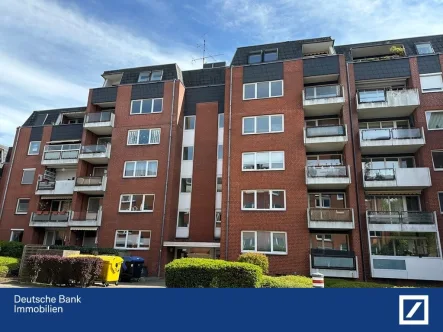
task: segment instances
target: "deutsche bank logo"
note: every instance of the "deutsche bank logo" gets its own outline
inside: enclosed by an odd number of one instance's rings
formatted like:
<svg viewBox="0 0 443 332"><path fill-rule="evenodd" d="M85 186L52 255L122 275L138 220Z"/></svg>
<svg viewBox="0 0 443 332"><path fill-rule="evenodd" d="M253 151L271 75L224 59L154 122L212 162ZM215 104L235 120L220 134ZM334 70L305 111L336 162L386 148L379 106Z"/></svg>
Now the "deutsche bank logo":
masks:
<svg viewBox="0 0 443 332"><path fill-rule="evenodd" d="M399 325L429 325L429 295L399 295Z"/></svg>

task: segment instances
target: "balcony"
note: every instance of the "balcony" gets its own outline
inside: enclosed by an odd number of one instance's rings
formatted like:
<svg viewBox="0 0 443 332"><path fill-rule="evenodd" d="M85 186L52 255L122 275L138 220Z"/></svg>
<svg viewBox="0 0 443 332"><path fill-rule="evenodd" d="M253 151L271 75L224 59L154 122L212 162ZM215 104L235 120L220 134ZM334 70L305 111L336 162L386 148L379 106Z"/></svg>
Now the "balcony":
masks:
<svg viewBox="0 0 443 332"><path fill-rule="evenodd" d="M437 232L436 216L435 212L411 211L366 211L366 217L369 231L378 231L401 232Z"/></svg>
<svg viewBox="0 0 443 332"><path fill-rule="evenodd" d="M38 195L72 195L74 190L75 180L67 180L47 181L43 180L37 182L37 188L35 194Z"/></svg>
<svg viewBox="0 0 443 332"><path fill-rule="evenodd" d="M353 209L339 208L341 209L325 208L307 208L308 224L308 229L326 229L330 230L339 229L354 229L354 218Z"/></svg>
<svg viewBox="0 0 443 332"><path fill-rule="evenodd" d="M317 86L305 87L303 91L303 105L305 116L331 115L339 114L341 109L344 104L345 100L344 95L344 88L340 85L325 85L321 86Z"/></svg>
<svg viewBox="0 0 443 332"><path fill-rule="evenodd" d="M386 168L384 169L365 169L363 173L364 180L363 183L365 189L378 189L382 190L397 189L415 189L420 190L432 186L429 168Z"/></svg>
<svg viewBox="0 0 443 332"><path fill-rule="evenodd" d="M408 116L414 111L414 109L420 105L419 94L418 89L389 90L383 89L375 89L373 90L360 90L357 94L357 106L358 116L360 119L381 118Z"/></svg>
<svg viewBox="0 0 443 332"><path fill-rule="evenodd" d="M79 158L80 159L88 162L92 164L108 164L110 158L111 148L111 144L108 144L104 145L98 145L82 146L80 151Z"/></svg>
<svg viewBox="0 0 443 332"><path fill-rule="evenodd" d="M385 129L366 129L360 130L360 147L362 154L368 154L411 153L415 153L421 147L425 145L425 138L423 128L412 128L408 129L396 128L387 128Z"/></svg>
<svg viewBox="0 0 443 332"><path fill-rule="evenodd" d="M306 166L306 184L309 189L344 189L348 187L351 182L350 174L350 170L349 166Z"/></svg>
<svg viewBox="0 0 443 332"><path fill-rule="evenodd" d="M96 212L86 212L88 211L74 212L76 211L71 212L71 216L68 222L68 226L71 227L99 227L101 226L102 216L102 209L100 206L100 209Z"/></svg>
<svg viewBox="0 0 443 332"><path fill-rule="evenodd" d="M93 195L99 195L104 194L105 190L106 190L107 176L87 176L85 177L77 177L75 183L74 191L86 194Z"/></svg>
<svg viewBox="0 0 443 332"><path fill-rule="evenodd" d="M371 253L371 273L373 278L405 279L412 280L420 280L443 281L443 261L441 257L430 257L408 256L392 256L372 255Z"/></svg>
<svg viewBox="0 0 443 332"><path fill-rule="evenodd" d="M41 164L47 166L54 168L63 168L66 166L76 166L78 163L78 157L80 148L80 144L65 144L61 145L45 145Z"/></svg>
<svg viewBox="0 0 443 332"><path fill-rule="evenodd" d="M101 112L95 113L90 113L86 114L84 124L84 128L92 132L97 135L111 135L114 127L115 116L114 112L105 111Z"/></svg>
<svg viewBox="0 0 443 332"><path fill-rule="evenodd" d="M321 273L327 277L354 278L358 278L358 261L355 253L351 251L347 251L327 249L311 249L310 256L310 267L311 275L314 273Z"/></svg>
<svg viewBox="0 0 443 332"><path fill-rule="evenodd" d="M29 226L34 227L67 227L69 218L69 212L65 211L61 212L39 211L40 212L32 213L30 221Z"/></svg>
<svg viewBox="0 0 443 332"><path fill-rule="evenodd" d="M341 151L344 147L348 140L347 131L347 127L348 126L344 125L325 126L311 127L304 128L304 143L307 152L316 152L337 151Z"/></svg>

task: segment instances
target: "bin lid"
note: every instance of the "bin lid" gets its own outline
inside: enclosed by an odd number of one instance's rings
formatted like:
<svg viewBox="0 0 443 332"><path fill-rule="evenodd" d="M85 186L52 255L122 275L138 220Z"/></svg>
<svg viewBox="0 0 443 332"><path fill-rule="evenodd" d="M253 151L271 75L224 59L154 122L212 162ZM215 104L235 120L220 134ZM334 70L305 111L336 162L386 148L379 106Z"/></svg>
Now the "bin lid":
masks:
<svg viewBox="0 0 443 332"><path fill-rule="evenodd" d="M104 261L116 263L122 263L124 261L122 257L117 256L103 255L99 255L95 257L97 257L101 258Z"/></svg>
<svg viewBox="0 0 443 332"><path fill-rule="evenodd" d="M144 262L144 258L137 256L123 256L124 261L127 262L131 262L135 263L135 262L139 263L143 263Z"/></svg>

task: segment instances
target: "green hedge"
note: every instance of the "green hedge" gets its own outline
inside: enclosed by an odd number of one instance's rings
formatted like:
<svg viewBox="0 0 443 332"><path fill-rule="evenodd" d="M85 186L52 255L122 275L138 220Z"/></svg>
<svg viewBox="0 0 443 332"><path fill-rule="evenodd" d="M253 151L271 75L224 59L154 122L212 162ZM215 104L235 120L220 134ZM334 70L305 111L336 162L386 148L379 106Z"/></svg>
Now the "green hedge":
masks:
<svg viewBox="0 0 443 332"><path fill-rule="evenodd" d="M240 255L237 260L238 262L249 263L258 266L262 269L263 273L263 274L267 274L269 270L269 261L266 255L259 253L245 253L241 255Z"/></svg>
<svg viewBox="0 0 443 332"><path fill-rule="evenodd" d="M270 276L263 276L261 283L261 288L312 288L312 279L308 277L302 276L293 276L289 275L287 276L274 277Z"/></svg>
<svg viewBox="0 0 443 332"><path fill-rule="evenodd" d="M117 249L111 248L88 247L72 246L65 246L54 245L50 246L50 249L61 250L73 250L80 251L81 254L94 254L94 252L98 252L98 255L113 255L117 256L119 255L119 251Z"/></svg>
<svg viewBox="0 0 443 332"><path fill-rule="evenodd" d="M221 260L217 260L200 258L184 258L177 259L166 265L165 270L165 279L167 288L256 288L260 287L260 283L262 276L262 271L260 267L247 263L233 262L229 262Z"/></svg>
<svg viewBox="0 0 443 332"><path fill-rule="evenodd" d="M393 286L389 284L378 283L374 282L365 282L352 280L336 279L327 279L329 278L325 279L325 287L330 288L392 288Z"/></svg>
<svg viewBox="0 0 443 332"><path fill-rule="evenodd" d="M15 271L19 269L20 264L20 260L18 258L12 257L0 257L0 277L4 277L9 276Z"/></svg>
<svg viewBox="0 0 443 332"><path fill-rule="evenodd" d="M19 242L0 241L0 256L5 256L10 257L21 258L22 256L24 245L23 243Z"/></svg>

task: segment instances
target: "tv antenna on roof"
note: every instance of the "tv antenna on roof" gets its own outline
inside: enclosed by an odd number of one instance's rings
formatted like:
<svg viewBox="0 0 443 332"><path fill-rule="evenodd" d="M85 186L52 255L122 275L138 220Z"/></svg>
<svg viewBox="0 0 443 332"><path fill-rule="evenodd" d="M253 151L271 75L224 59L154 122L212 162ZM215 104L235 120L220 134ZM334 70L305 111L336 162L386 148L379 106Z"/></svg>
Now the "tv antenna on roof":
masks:
<svg viewBox="0 0 443 332"><path fill-rule="evenodd" d="M206 54L206 37L205 39L206 34L204 34L203 37L203 44L199 44L198 43L197 48L202 48L202 57L200 58L194 58L192 59L192 63L196 63L194 62L201 60L202 62L203 67L205 65L206 59L211 58L215 61L216 61L215 57L217 56L224 55L222 54Z"/></svg>

